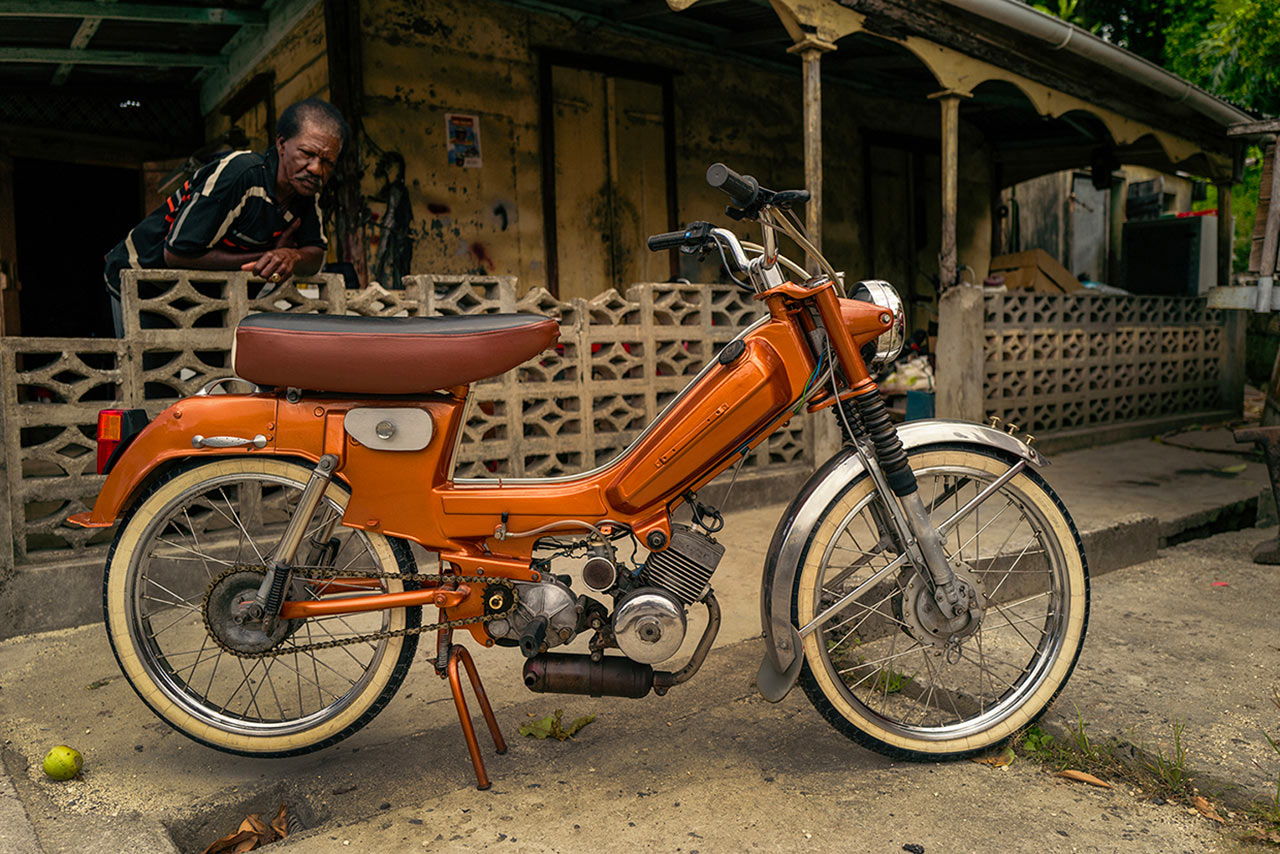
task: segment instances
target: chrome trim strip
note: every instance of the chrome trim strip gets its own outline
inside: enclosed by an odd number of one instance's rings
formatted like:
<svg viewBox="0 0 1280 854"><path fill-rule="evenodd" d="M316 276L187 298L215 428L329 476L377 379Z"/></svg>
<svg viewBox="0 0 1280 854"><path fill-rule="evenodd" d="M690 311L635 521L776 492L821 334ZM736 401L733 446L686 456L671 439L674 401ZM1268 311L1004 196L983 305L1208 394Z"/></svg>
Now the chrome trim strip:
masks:
<svg viewBox="0 0 1280 854"><path fill-rule="evenodd" d="M455 486L470 487L489 487L521 484L525 485L563 483L594 476L623 461L641 441L647 437L665 417L717 363L715 358L711 358L679 394L674 397L652 421L616 456L602 465L584 472L541 478L461 478L453 481ZM771 315L766 315L745 328L731 340L739 340L771 320ZM457 447L453 453L456 462Z"/></svg>

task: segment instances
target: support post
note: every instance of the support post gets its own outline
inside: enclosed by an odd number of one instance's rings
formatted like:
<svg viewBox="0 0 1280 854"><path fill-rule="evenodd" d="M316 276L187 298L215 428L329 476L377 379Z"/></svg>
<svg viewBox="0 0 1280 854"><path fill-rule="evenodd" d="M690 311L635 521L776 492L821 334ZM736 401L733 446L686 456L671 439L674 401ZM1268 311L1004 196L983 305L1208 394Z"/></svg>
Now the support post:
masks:
<svg viewBox="0 0 1280 854"><path fill-rule="evenodd" d="M817 249L822 250L822 191L823 179L822 156L822 114L820 61L822 54L835 49L835 45L813 36L809 36L790 47L789 52L799 54L803 64L803 98L805 185L810 194L810 199L806 206L806 217L805 226L809 239ZM819 265L812 259L808 259L807 268L811 275L819 272Z"/></svg>
<svg viewBox="0 0 1280 854"><path fill-rule="evenodd" d="M835 44L809 33L797 41L788 51L801 56L803 67L803 96L805 187L810 192L810 199L805 208L805 229L810 240L818 251L822 250L823 183L822 114L820 62L822 54L835 50ZM841 438L835 421L827 416L810 419L815 466L835 454L840 448ZM820 268L815 259L809 258L806 267L810 275L818 275Z"/></svg>
<svg viewBox="0 0 1280 854"><path fill-rule="evenodd" d="M339 260L352 263L362 288L368 284L367 260L365 255L363 226L364 196L362 191L363 87L360 9L359 0L324 0L325 31L329 77L330 101L344 114L350 129L350 137L339 159L336 176L336 209L334 213Z"/></svg>
<svg viewBox="0 0 1280 854"><path fill-rule="evenodd" d="M945 290L939 297L939 335L938 339L935 411L938 418L982 422L985 414L985 387L983 319L984 315L983 294L980 287L965 286Z"/></svg>
<svg viewBox="0 0 1280 854"><path fill-rule="evenodd" d="M1234 229L1231 194L1232 184L1228 178L1214 182L1217 192L1217 229L1217 287L1231 287L1232 281L1234 237Z"/></svg>
<svg viewBox="0 0 1280 854"><path fill-rule="evenodd" d="M956 228L958 201L958 142L959 124L958 120L960 99L972 95L952 90L946 90L929 96L940 101L941 113L941 168L942 188L941 211L941 234L939 258L939 293L944 292L956 283L958 266L956 240Z"/></svg>
<svg viewBox="0 0 1280 854"><path fill-rule="evenodd" d="M1245 380L1246 338L1248 314L1242 311L1227 311L1223 313L1224 323L1224 345L1223 362L1220 374L1220 407L1242 414ZM1231 202L1231 183L1229 178L1215 182L1218 198L1217 287L1227 287L1231 285L1232 277L1234 233Z"/></svg>
<svg viewBox="0 0 1280 854"><path fill-rule="evenodd" d="M1257 312L1270 312L1271 294L1277 262L1277 246L1280 239L1280 169L1277 169L1277 153L1280 149L1278 136L1268 151L1271 160L1270 179L1270 201L1265 222L1262 253L1259 270Z"/></svg>

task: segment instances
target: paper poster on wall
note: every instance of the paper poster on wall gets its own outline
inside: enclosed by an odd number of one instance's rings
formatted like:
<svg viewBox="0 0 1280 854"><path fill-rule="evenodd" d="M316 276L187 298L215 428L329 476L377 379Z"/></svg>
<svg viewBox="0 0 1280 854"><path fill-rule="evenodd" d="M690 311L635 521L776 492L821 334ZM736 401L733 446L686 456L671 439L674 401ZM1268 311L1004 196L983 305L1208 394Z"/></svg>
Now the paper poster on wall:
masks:
<svg viewBox="0 0 1280 854"><path fill-rule="evenodd" d="M482 164L479 122L478 116L465 114L446 113L447 153L448 164L468 168L480 168Z"/></svg>

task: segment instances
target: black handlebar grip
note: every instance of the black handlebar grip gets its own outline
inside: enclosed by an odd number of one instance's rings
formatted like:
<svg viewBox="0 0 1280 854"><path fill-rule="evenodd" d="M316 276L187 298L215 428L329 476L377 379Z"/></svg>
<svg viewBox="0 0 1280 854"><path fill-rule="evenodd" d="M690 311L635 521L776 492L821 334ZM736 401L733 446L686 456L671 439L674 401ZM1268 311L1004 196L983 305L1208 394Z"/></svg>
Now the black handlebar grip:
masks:
<svg viewBox="0 0 1280 854"><path fill-rule="evenodd" d="M652 251L658 251L679 248L685 245L685 242L689 235L687 230L671 232L649 236L647 240L647 246Z"/></svg>
<svg viewBox="0 0 1280 854"><path fill-rule="evenodd" d="M721 190L727 194L736 206L745 208L755 202L760 189L759 184L754 177L740 175L722 163L715 163L708 168L706 176L707 183L712 187Z"/></svg>

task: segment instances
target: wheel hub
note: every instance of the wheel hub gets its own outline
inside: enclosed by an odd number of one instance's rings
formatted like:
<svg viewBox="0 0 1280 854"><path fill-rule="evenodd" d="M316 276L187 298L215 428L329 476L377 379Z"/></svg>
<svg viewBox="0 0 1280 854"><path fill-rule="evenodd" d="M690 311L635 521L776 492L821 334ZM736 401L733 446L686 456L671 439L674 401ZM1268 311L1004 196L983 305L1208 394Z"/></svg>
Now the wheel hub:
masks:
<svg viewBox="0 0 1280 854"><path fill-rule="evenodd" d="M219 644L235 652L248 653L260 653L273 649L293 631L295 621L277 620L271 634L264 633L261 607L256 602L257 592L265 576L265 570L253 569L233 569L219 576L211 583L204 600L204 619L209 632Z"/></svg>
<svg viewBox="0 0 1280 854"><path fill-rule="evenodd" d="M922 643L940 647L955 643L972 635L979 628L987 603L980 580L966 564L953 565L959 599L953 604L948 602L940 591L936 594L925 582L921 574L914 570L908 570L897 609L910 634Z"/></svg>

